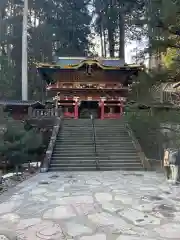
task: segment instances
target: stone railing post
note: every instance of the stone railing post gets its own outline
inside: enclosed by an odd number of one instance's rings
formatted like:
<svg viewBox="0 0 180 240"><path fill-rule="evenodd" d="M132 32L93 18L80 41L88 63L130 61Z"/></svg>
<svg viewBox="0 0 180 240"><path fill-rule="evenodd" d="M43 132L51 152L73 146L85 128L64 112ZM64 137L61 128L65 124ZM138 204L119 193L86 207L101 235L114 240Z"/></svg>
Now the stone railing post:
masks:
<svg viewBox="0 0 180 240"><path fill-rule="evenodd" d="M28 107L28 116L32 116L33 114L33 108L32 107Z"/></svg>

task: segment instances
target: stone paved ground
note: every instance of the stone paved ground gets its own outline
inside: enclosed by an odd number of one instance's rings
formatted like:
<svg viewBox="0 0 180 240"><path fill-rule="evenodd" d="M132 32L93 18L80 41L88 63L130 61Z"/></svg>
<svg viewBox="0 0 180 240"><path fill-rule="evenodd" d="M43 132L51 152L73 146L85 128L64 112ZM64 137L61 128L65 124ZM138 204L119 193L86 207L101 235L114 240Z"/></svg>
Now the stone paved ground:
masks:
<svg viewBox="0 0 180 240"><path fill-rule="evenodd" d="M160 174L152 172L139 173L119 172L94 172L72 173L69 172L65 173L50 173L40 174L18 185L10 196L0 196L0 239L8 239L1 236L6 233L9 239L14 239L12 235L16 233L20 239L37 240L41 239L58 240L64 239L89 240L153 240L180 239L180 186L172 186L167 184L164 180L164 176Z"/></svg>

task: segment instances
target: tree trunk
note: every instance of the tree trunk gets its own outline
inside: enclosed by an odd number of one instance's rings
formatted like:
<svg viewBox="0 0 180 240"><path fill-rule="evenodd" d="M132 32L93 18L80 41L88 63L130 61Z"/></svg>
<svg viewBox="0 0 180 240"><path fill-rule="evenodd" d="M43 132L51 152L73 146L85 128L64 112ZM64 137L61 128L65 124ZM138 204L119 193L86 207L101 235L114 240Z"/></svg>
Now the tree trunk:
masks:
<svg viewBox="0 0 180 240"><path fill-rule="evenodd" d="M110 57L114 58L112 57L114 57L115 48L114 33L113 29L112 29L110 25L108 28L108 37L109 47L109 51Z"/></svg>
<svg viewBox="0 0 180 240"><path fill-rule="evenodd" d="M104 57L104 49L103 36L103 27L101 22L100 38L101 44L101 56Z"/></svg>
<svg viewBox="0 0 180 240"><path fill-rule="evenodd" d="M103 33L104 47L104 56L106 59L107 55L106 44L106 34L105 29L103 29Z"/></svg>
<svg viewBox="0 0 180 240"><path fill-rule="evenodd" d="M124 17L122 13L120 13L119 16L119 58L124 59L125 59L125 26Z"/></svg>

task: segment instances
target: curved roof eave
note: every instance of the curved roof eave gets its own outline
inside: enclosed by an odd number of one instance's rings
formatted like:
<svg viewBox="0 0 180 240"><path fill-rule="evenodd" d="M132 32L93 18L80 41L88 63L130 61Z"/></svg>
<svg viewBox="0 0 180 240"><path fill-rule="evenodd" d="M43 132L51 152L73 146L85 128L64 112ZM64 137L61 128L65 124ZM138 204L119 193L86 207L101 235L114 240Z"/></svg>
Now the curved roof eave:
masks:
<svg viewBox="0 0 180 240"><path fill-rule="evenodd" d="M40 63L36 64L38 70L39 69L45 68L57 70L57 69L61 70L59 69L78 69L83 66L83 65L87 63L88 64L95 64L102 69L107 70L121 70L123 69L128 70L139 69L139 70L144 68L144 66L143 65L139 65L133 64L121 66L107 66L103 65L97 61L95 60L85 60L80 63L81 64L76 64L64 66L63 67L60 65L56 64Z"/></svg>

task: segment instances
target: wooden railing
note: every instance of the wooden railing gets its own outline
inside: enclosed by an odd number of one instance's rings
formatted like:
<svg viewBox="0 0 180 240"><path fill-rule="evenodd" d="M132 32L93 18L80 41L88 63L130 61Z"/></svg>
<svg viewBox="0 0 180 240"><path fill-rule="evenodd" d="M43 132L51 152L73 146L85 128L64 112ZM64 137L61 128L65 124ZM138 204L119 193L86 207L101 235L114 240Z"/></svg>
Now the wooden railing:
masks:
<svg viewBox="0 0 180 240"><path fill-rule="evenodd" d="M48 109L35 109L29 108L28 111L28 116L32 118L36 118L49 117L60 117L61 115L61 109L54 109L56 108Z"/></svg>

